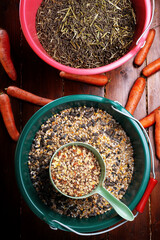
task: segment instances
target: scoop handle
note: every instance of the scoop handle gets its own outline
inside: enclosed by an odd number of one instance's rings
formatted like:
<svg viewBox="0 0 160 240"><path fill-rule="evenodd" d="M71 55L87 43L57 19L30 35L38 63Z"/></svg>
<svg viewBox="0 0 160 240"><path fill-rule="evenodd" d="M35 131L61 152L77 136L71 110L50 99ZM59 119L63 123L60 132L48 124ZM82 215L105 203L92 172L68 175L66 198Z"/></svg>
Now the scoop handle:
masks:
<svg viewBox="0 0 160 240"><path fill-rule="evenodd" d="M97 188L97 193L104 197L111 205L117 213L119 215L123 218L129 221L133 221L134 220L134 216L131 210L123 203L114 196L109 192L102 186L99 186L98 190Z"/></svg>

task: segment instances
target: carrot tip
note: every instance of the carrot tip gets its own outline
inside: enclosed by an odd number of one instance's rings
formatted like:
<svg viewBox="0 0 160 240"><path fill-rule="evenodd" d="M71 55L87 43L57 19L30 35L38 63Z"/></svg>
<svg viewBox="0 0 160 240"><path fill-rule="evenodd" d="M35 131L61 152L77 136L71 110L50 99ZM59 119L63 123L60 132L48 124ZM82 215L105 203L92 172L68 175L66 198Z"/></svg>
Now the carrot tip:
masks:
<svg viewBox="0 0 160 240"><path fill-rule="evenodd" d="M63 76L65 72L62 71L59 73L60 77L64 77Z"/></svg>

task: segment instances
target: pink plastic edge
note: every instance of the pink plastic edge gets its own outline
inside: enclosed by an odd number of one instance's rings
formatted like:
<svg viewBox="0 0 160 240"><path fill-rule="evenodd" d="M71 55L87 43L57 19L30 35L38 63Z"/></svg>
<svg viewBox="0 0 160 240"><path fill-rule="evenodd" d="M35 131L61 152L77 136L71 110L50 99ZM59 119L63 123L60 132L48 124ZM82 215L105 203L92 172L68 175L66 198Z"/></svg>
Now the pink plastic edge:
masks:
<svg viewBox="0 0 160 240"><path fill-rule="evenodd" d="M22 29L26 39L30 46L39 57L47 63L53 67L61 71L67 72L72 74L83 75L90 75L104 73L110 71L119 67L125 63L129 60L134 56L135 56L144 42L147 36L148 32L146 32L146 33L140 41L138 45L137 45L129 52L121 58L118 60L108 65L96 68L86 69L81 68L79 69L74 68L63 65L52 59L39 49L33 40L28 30L27 25L25 19L25 5L26 1L20 1L20 11L19 9L20 17L20 21ZM145 30L151 18L151 4L149 1L149 3L146 7L146 20L145 22L143 31Z"/></svg>

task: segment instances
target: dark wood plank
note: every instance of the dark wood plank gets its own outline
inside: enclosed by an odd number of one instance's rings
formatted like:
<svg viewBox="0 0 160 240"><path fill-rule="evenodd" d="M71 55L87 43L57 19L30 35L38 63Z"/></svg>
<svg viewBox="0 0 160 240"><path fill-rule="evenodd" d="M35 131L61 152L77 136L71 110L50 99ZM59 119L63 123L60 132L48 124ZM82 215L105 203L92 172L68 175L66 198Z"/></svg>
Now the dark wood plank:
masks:
<svg viewBox="0 0 160 240"><path fill-rule="evenodd" d="M158 206L159 206L160 196L159 187L160 189L160 170L159 172L160 166L160 161L155 157L154 161L155 163L156 178L158 181L158 183L153 192L151 195L151 221L152 239L157 240L155 239L159 239L160 231L160 210ZM160 80L159 82L160 76L160 72L157 72L157 73L153 75L147 79L148 83L148 111L149 113L160 105ZM154 29L156 29L156 38L153 44L152 51L149 52L147 60L147 63L149 63L160 57L159 41L160 35L160 28L159 23L158 26ZM154 133L154 126L149 128L149 134L152 144L154 152L155 152ZM157 16L157 20L159 19L160 13Z"/></svg>
<svg viewBox="0 0 160 240"><path fill-rule="evenodd" d="M41 96L53 99L53 100L62 96L63 94L63 86L62 81L59 77L57 70L51 67L44 62L35 54L26 41L22 35L22 40L21 46L23 54L21 61L21 87L26 90L38 95ZM28 207L22 199L21 208L21 236L22 240L30 238L32 232L32 239L44 239L47 235L47 239L52 239L54 232L43 222L37 217L33 213ZM40 107L26 102L21 102L22 112L22 129L26 123L29 119ZM28 232L28 226L30 226L30 230ZM32 64L30 63L32 59ZM62 232L59 233L62 235Z"/></svg>
<svg viewBox="0 0 160 240"><path fill-rule="evenodd" d="M1 215L3 220L1 226L1 234L5 236L5 238L9 238L11 233L17 240L20 236L20 196L18 188L16 182L14 171L14 155L15 151L16 143L12 141L5 127L1 115L0 117L0 141L1 171L0 177L1 187ZM20 63L18 54L20 49L19 45L20 31L20 27L18 17L19 17L18 8L19 1L0 1L0 27L6 29L9 35L10 39L11 51L11 55L16 69L18 74L20 67ZM5 72L3 68L0 63L0 89L2 90L9 85L13 83ZM11 103L17 127L19 129L20 124L19 103L11 99ZM14 22L13 19L17 19ZM17 82L18 85L18 79Z"/></svg>
<svg viewBox="0 0 160 240"><path fill-rule="evenodd" d="M155 10L154 17L152 25L153 28L159 26L160 24L160 16L159 12L160 6L160 1L156 0L155 1Z"/></svg>
<svg viewBox="0 0 160 240"><path fill-rule="evenodd" d="M122 66L108 73L110 78L110 82L106 87L106 92L105 96L110 99L119 102L125 107L128 97L129 92L132 87L134 82L140 75L140 73L145 64L145 63L139 68L135 68L133 65L133 59L130 60ZM145 91L140 101L134 114L135 117L140 118L141 118L142 114L145 114L145 106L143 105L145 102L145 96L146 94ZM138 114L141 114L139 117Z"/></svg>
<svg viewBox="0 0 160 240"><path fill-rule="evenodd" d="M7 238L9 238L11 232L16 239L19 239L20 233L20 207L19 209L20 203L20 195L17 186L14 171L14 155L15 151L16 143L12 141L7 132L5 127L1 115L0 118L0 143L1 169L0 180L2 189L1 196L1 209L3 221L1 227L2 234ZM10 39L11 51L11 55L17 72L19 72L20 67L18 55L20 49L19 45L20 33L20 27L18 19L19 14L18 13L18 7L19 1L0 1L0 27L6 29L9 35ZM13 83L5 72L3 68L0 63L0 89L2 90L9 85ZM18 130L20 125L19 103L11 99L12 108L15 116L15 120ZM14 21L15 18L18 21ZM14 50L17 49L17 52Z"/></svg>
<svg viewBox="0 0 160 240"><path fill-rule="evenodd" d="M133 65L133 59L132 59L126 63L122 66L110 72L110 76L111 82L107 85L106 90L106 97L115 101L119 102L125 107L128 98L129 92L134 83L134 82L140 75L141 70L144 66L147 63L145 63L139 68L135 68ZM129 222L124 225L121 227L109 233L109 239L143 239L149 239L149 210L148 203L143 214L138 216L132 223ZM140 101L134 114L134 117L139 119L143 116L146 115L146 91L144 91L143 95ZM143 227L142 229L141 223L143 220Z"/></svg>
<svg viewBox="0 0 160 240"><path fill-rule="evenodd" d="M10 80L0 64L0 90L4 90L4 88L10 85L14 85L19 86L38 95L54 99L65 95L76 94L90 94L104 96L105 87L96 87L81 83L60 79L59 75L59 71L46 64L32 51L21 32L19 18L19 0L0 0L0 27L5 28L9 33L11 44L11 54L18 76L16 83ZM32 212L21 197L17 185L14 172L14 156L16 145L10 138L6 130L1 115L0 118L0 139L1 173L0 178L2 193L1 201L3 222L1 226L1 233L7 238L12 232L12 237L23 240L34 239L58 239L67 240L71 239L80 240L84 238L69 232L57 231L52 230ZM147 202L144 213L139 215L134 221L126 224L116 230L110 232L99 236L86 237L86 239L97 240L104 240L122 239L126 240L145 239L158 240L160 233L160 215L159 204L160 198L159 187L159 182L151 195L150 202L150 208ZM154 20L152 26L156 28L156 38L146 61L141 68L135 69L132 64L133 59L119 68L106 74L111 78L111 82L106 87L106 92L105 96L113 100L117 100L125 106L129 92L135 80L140 74L142 67L160 56L159 40L160 38L160 1L156 0L156 8ZM160 73L156 73L153 77L148 78L146 90L143 95L141 100L135 112L134 116L139 119L145 116L147 112L151 112L152 110L160 105L160 86L159 81L160 77ZM11 98L11 102L15 118L16 124L21 131L28 120L40 107L12 98ZM157 180L160 181L160 164L159 160L155 158L155 163ZM149 128L149 133L154 149L154 127Z"/></svg>
<svg viewBox="0 0 160 240"><path fill-rule="evenodd" d="M81 94L88 94L102 96L103 98L104 94L104 87L100 87L94 86L88 84L77 82L72 81L68 80L65 79L64 82L64 95Z"/></svg>
<svg viewBox="0 0 160 240"><path fill-rule="evenodd" d="M22 45L23 57L21 63L21 87L26 90L40 96L49 98L54 100L55 99L61 97L63 94L63 89L62 78L61 80L58 74L58 70L55 69L50 66L44 62L35 54L26 41L22 35ZM22 105L23 113L25 116L23 119L23 126L27 121L33 114L36 111L41 107L37 106L36 106L30 103L24 102L22 102ZM30 64L31 60L32 58L32 64Z"/></svg>

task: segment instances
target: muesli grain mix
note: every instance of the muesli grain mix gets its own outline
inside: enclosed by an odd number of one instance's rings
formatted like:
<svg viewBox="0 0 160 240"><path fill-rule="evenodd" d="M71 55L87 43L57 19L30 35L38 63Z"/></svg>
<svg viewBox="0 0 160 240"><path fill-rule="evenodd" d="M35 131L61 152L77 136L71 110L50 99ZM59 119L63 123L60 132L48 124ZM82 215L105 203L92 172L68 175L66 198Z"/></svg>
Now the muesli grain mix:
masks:
<svg viewBox="0 0 160 240"><path fill-rule="evenodd" d="M97 158L92 151L91 151L85 147L76 145L71 145L63 148L57 153L56 154L52 160L51 165L51 176L54 183L57 188L63 193L68 196L75 197L80 197L90 193L94 190L99 183L101 172L100 166Z"/></svg>
<svg viewBox="0 0 160 240"><path fill-rule="evenodd" d="M74 199L68 198L59 193L56 189L54 189L49 177L49 166L51 158L56 150L61 146L67 143L77 141L88 143L97 149L102 156L106 164L106 178L104 184L105 188L115 196L116 198L121 199L125 193L131 181L133 173L134 167L133 149L129 138L119 123L114 120L112 116L102 109L90 107L82 106L80 107L70 108L63 110L58 113L54 114L45 122L41 126L34 139L28 159L28 164L32 182L40 198L43 202L45 204L56 212L72 217L86 218L102 214L111 209L111 207L108 202L104 198L97 194L84 199Z"/></svg>

